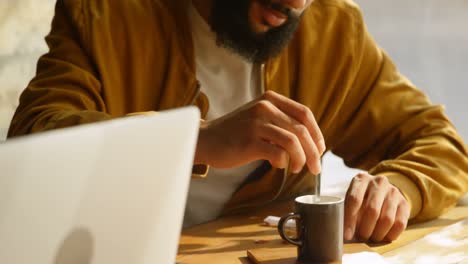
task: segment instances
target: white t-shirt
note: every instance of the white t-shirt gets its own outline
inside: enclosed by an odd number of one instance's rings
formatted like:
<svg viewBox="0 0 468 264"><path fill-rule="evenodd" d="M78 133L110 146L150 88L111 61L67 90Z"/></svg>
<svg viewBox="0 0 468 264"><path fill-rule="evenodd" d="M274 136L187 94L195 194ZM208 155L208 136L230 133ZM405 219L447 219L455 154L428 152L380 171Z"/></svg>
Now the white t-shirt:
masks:
<svg viewBox="0 0 468 264"><path fill-rule="evenodd" d="M248 62L232 52L216 45L215 35L192 4L189 9L189 16L192 27L192 35L194 48L197 78L201 86L201 91L207 95L210 105L206 120L212 120L220 117L251 101L259 96L261 92L260 77L260 67ZM185 227L209 221L219 216L224 205L230 198L234 192L252 171L261 164L261 160L246 165L230 169L221 169L211 168L206 179L191 179L184 221Z"/></svg>

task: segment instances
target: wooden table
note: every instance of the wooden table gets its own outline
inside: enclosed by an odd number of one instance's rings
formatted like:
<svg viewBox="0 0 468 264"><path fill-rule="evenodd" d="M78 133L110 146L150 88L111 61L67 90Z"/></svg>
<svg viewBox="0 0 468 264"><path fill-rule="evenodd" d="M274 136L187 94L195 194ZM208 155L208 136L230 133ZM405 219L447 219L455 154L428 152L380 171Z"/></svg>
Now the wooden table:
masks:
<svg viewBox="0 0 468 264"><path fill-rule="evenodd" d="M246 254L247 250L262 248L269 248L276 249L292 246L282 243L276 229L262 224L265 217L269 215L281 216L293 210L293 203L281 203L271 205L249 214L225 217L209 223L200 225L187 229L183 230L179 246L179 250L176 261L184 264L199 263L220 263L224 264L237 263L250 264ZM367 248L385 256L387 254L391 255L400 252L404 252L405 245L430 233L460 221L468 217L468 206L454 208L436 220L410 226L401 236L398 240L388 244L362 244L363 248ZM345 244L345 251L357 245Z"/></svg>

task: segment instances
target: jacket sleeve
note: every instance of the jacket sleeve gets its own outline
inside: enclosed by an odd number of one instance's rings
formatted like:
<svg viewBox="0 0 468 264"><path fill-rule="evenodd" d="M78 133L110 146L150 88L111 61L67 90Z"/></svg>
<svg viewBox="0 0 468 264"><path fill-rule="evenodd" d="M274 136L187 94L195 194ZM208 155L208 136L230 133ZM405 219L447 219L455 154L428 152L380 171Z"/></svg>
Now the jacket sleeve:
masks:
<svg viewBox="0 0 468 264"><path fill-rule="evenodd" d="M45 38L49 48L49 52L41 57L38 62L36 75L21 95L19 105L11 123L8 136L12 137L41 131L110 119L103 101L101 93L101 85L86 50L86 37L83 33L84 23L81 0L58 0L55 9L55 13L50 34Z"/></svg>
<svg viewBox="0 0 468 264"><path fill-rule="evenodd" d="M354 82L346 97L345 104L339 114L339 130L343 134L331 148L334 153L342 157L348 166L368 170L370 174L386 176L403 194L411 204L411 220L421 221L437 217L456 204L462 195L468 191L468 160L466 147L457 132L444 113L444 107L431 104L427 97L410 82L400 74L390 59L377 45L366 30L361 14L357 11L360 30L357 35L356 64Z"/></svg>

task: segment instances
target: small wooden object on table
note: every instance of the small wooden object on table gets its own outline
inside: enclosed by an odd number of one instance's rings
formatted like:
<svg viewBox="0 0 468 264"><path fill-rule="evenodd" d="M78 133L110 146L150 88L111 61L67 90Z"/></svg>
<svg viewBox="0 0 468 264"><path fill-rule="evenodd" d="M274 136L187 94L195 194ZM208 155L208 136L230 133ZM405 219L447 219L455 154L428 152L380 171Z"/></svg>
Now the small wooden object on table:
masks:
<svg viewBox="0 0 468 264"><path fill-rule="evenodd" d="M259 264L297 264L297 247L290 245L286 245L280 240L276 240L269 243L272 248L259 248L255 249L247 250L247 255L249 259L252 263ZM373 252L373 250L364 243L355 243L351 244L344 244L344 254L357 253L366 251ZM278 244L285 245L282 247Z"/></svg>

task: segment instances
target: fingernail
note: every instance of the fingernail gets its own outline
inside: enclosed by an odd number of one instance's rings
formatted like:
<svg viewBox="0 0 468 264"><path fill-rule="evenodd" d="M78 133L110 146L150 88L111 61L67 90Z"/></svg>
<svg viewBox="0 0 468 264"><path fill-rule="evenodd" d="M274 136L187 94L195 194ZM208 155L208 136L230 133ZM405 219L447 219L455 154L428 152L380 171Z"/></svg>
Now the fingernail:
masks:
<svg viewBox="0 0 468 264"><path fill-rule="evenodd" d="M323 154L325 152L326 148L325 142L324 140L320 140L319 143L319 149L321 150L321 154Z"/></svg>
<svg viewBox="0 0 468 264"><path fill-rule="evenodd" d="M317 171L315 173L316 175L320 173L321 171L321 164L319 160L316 164Z"/></svg>
<svg viewBox="0 0 468 264"><path fill-rule="evenodd" d="M345 229L345 240L352 240L354 235L353 233L354 233L352 229L349 227Z"/></svg>

